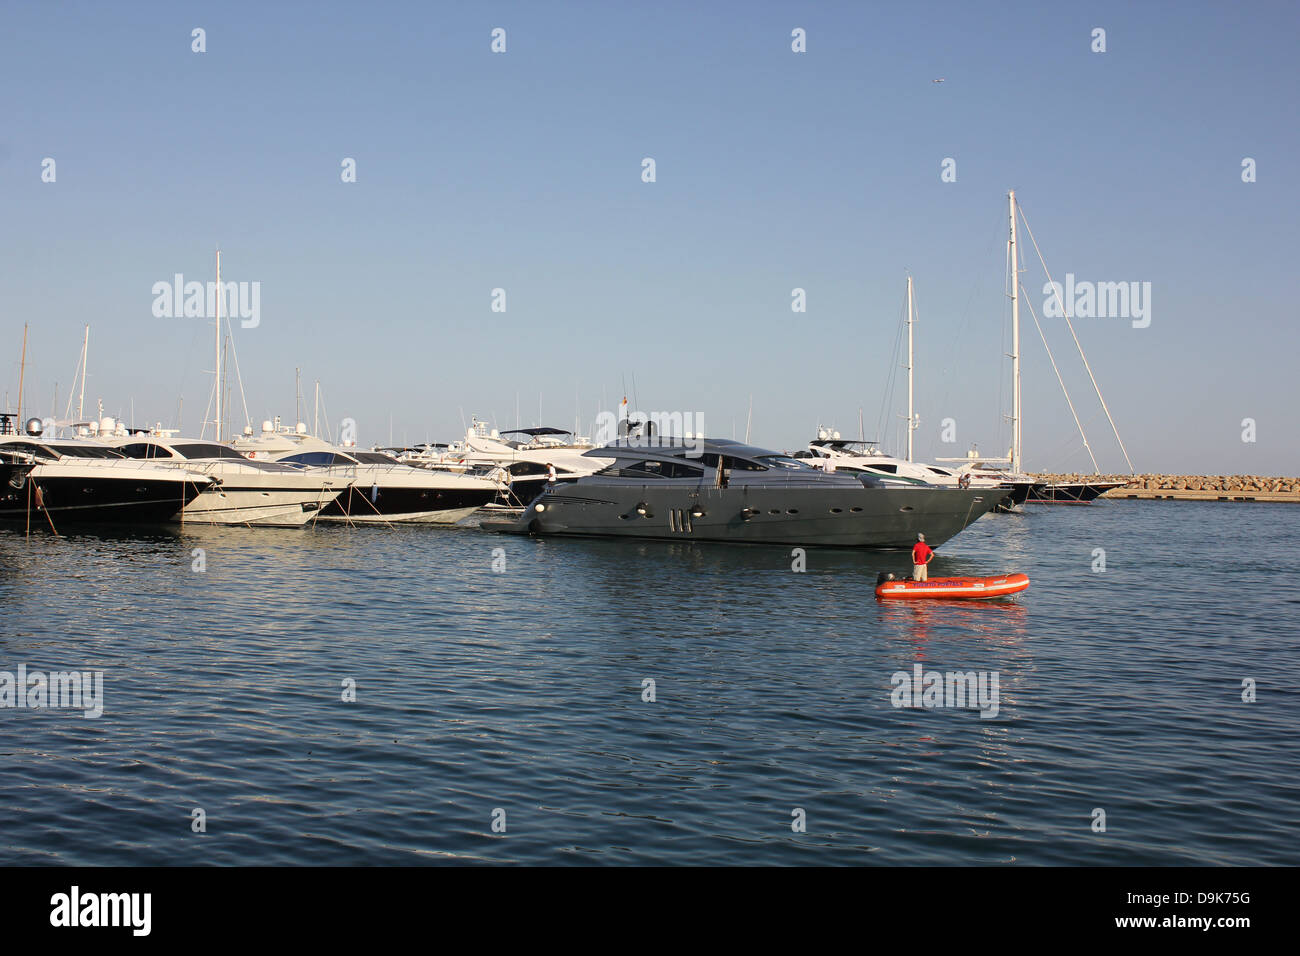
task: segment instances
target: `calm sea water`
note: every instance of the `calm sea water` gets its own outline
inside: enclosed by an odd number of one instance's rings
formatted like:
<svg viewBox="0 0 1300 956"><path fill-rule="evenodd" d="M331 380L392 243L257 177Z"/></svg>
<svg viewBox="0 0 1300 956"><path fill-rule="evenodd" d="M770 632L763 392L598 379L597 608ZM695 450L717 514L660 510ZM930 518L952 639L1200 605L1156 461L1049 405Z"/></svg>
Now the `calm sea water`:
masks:
<svg viewBox="0 0 1300 956"><path fill-rule="evenodd" d="M793 572L789 548L506 538L469 528L267 530L170 528L137 533L24 536L0 530L0 670L103 670L104 716L35 709L0 709L0 864L351 864L481 862L547 864L1300 864L1298 766L1300 506L1126 501L987 517L943 547L933 574L1026 570L1034 585L1013 604L878 605L872 594L878 569L906 570L902 556L811 549L804 574ZM991 720L970 709L899 709L890 704L892 674L924 669L997 672L1001 710ZM1256 682L1257 701L1242 702L1243 679ZM194 809L205 811L206 833L192 832ZM1104 809L1106 832L1093 832L1094 809ZM796 808L806 815L806 833L791 830ZM203 549L207 570L194 571L194 549Z"/></svg>

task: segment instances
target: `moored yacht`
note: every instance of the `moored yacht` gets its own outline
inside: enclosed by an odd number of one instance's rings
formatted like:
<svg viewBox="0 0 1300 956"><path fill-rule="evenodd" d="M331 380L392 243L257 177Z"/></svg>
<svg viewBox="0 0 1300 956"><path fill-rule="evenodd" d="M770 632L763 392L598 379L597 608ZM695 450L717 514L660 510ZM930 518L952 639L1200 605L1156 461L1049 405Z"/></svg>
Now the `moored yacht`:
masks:
<svg viewBox="0 0 1300 956"><path fill-rule="evenodd" d="M866 475L821 471L802 460L727 439L622 439L587 454L612 461L598 472L573 482L548 486L515 522L484 522L485 529L528 534L581 535L895 549L910 548L919 532L933 545L947 541L996 505L999 490L926 485L888 486Z"/></svg>
<svg viewBox="0 0 1300 956"><path fill-rule="evenodd" d="M526 504L547 486L553 468L556 482L574 481L607 466L611 460L590 456L593 444L567 430L553 427L529 427L500 432L474 418L464 440L453 451L467 467L495 467L504 486L502 497L510 504Z"/></svg>
<svg viewBox="0 0 1300 956"><path fill-rule="evenodd" d="M1123 481L1059 481L1055 482L1039 482L1034 484L1027 499L1030 503L1043 504L1089 504L1107 491L1126 485Z"/></svg>
<svg viewBox="0 0 1300 956"><path fill-rule="evenodd" d="M964 458L943 458L939 460L956 466L951 469L956 475L970 475L973 482L977 480L998 482L1009 489L1008 495L998 507L1003 510L1016 509L1030 498L1035 486L1040 483L1032 476L1004 466L1009 464L1014 456L1009 455L1005 458L987 458L980 455L976 446L972 446Z"/></svg>
<svg viewBox="0 0 1300 956"><path fill-rule="evenodd" d="M268 420L257 437L250 434L232 441L232 447L254 460L278 462L298 467L320 479L327 477L346 484L340 495L320 511L320 520L365 523L410 522L444 524L455 523L492 501L499 489L496 483L479 477L411 467L386 454L335 446L308 434L305 425L300 422L294 432L278 429Z"/></svg>
<svg viewBox="0 0 1300 956"><path fill-rule="evenodd" d="M301 527L329 506L348 486L348 482L337 475L270 462L252 461L229 446L211 441L175 438L166 430L123 432L106 438L101 427L101 440L112 444L126 457L211 476L216 482L186 506L180 516L183 521L210 524L279 527Z"/></svg>
<svg viewBox="0 0 1300 956"><path fill-rule="evenodd" d="M214 482L210 475L127 459L109 446L80 439L45 439L39 420L29 421L26 435L17 434L12 415L0 415L0 450L9 458L31 459L32 467L19 477L17 486L12 479L0 484L0 520L47 523L56 530L66 522L163 522L173 517Z"/></svg>

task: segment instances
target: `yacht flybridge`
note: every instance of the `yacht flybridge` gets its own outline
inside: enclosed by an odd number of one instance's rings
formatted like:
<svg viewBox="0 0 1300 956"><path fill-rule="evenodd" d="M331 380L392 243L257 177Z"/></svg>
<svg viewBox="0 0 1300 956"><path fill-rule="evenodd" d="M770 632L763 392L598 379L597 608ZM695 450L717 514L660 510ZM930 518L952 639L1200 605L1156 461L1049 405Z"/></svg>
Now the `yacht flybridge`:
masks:
<svg viewBox="0 0 1300 956"><path fill-rule="evenodd" d="M456 523L494 499L499 485L484 478L412 467L382 453L335 446L308 434L305 424L299 423L292 433L268 421L263 423L261 434L253 436L250 429L230 445L255 461L271 461L295 466L318 482L327 478L344 485L340 495L320 510L320 520L362 523L409 522L443 524Z"/></svg>
<svg viewBox="0 0 1300 956"><path fill-rule="evenodd" d="M895 549L911 547L921 532L932 545L945 542L995 506L1000 497L995 490L928 485L890 486L866 475L822 471L799 459L730 440L657 438L652 440L630 438L587 452L589 457L607 459L610 463L595 473L570 483L549 485L515 521L483 522L484 529L541 535L579 535Z"/></svg>

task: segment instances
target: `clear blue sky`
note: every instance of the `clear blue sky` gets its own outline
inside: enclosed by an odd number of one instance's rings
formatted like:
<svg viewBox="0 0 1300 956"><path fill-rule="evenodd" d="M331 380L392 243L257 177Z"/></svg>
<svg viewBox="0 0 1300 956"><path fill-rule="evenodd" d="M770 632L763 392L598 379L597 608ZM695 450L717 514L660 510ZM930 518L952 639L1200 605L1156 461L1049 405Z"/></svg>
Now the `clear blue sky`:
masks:
<svg viewBox="0 0 1300 956"><path fill-rule="evenodd" d="M7 2L1 11L0 300L8 405L16 403L22 323L31 323L25 395L32 412L63 411L87 321L92 325L87 403L138 423L174 422L182 395L185 431L195 433L210 391L211 322L153 317L151 285L177 274L206 282L220 245L225 279L261 282L261 326L235 333L251 418L294 417L294 368L301 367L307 403L319 378L330 419L356 418L362 443L412 440L457 438L464 411L512 428L516 420L581 427L635 386L636 407L702 413L713 435L743 434L752 394L754 441L787 449L806 443L819 421L856 435L861 407L868 434L898 448L903 379L887 398L907 269L917 281L917 454L927 457L1006 447L1005 191L1015 188L1054 275L1152 283L1151 326L1139 330L1120 317L1075 323L1138 471L1300 473L1296 372L1298 10L1296 3L900 3L120 4ZM1024 315L1025 455L1031 469L1085 469L1089 464L1028 314ZM1124 465L1060 319L1046 327L1104 471ZM1025 280L1039 309L1043 276L1032 258ZM957 420L957 444L939 442L942 418ZM342 158L356 158L358 182L340 182ZM808 312L791 313L792 288L807 289ZM507 30L507 53L489 51L492 28ZM507 313L489 311L494 287L507 290ZM790 51L792 28L807 30L807 53ZM1258 182L1241 182L1242 158L1257 160ZM1092 28L1106 29L1107 53L1090 51ZM641 182L641 159L656 159L657 183ZM191 52L192 28L206 29L207 53ZM1241 420L1257 420L1257 442L1243 444ZM957 182L940 182L944 158L956 159ZM56 159L57 182L41 182L43 158Z"/></svg>

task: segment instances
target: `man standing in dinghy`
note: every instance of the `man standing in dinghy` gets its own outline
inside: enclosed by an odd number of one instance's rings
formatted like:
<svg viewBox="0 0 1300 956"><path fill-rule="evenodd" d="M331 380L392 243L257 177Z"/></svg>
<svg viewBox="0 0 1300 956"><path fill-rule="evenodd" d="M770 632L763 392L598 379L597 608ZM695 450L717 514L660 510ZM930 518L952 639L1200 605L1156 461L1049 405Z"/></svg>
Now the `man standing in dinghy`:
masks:
<svg viewBox="0 0 1300 956"><path fill-rule="evenodd" d="M917 533L918 542L912 548L913 574L913 581L923 582L928 580L928 564L933 560L935 553L925 542L924 533Z"/></svg>

